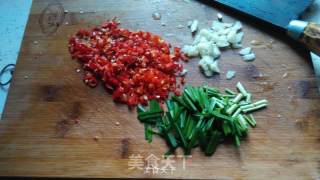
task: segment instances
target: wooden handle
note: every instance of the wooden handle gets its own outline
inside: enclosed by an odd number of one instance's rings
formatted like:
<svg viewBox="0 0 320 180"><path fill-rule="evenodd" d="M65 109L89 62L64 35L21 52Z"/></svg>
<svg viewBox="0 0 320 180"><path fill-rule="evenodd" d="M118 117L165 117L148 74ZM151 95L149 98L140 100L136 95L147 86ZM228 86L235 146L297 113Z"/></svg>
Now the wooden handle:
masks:
<svg viewBox="0 0 320 180"><path fill-rule="evenodd" d="M306 27L303 32L299 38L299 41L303 43L308 49L312 51L318 55L320 55L320 25L315 23L309 23Z"/></svg>

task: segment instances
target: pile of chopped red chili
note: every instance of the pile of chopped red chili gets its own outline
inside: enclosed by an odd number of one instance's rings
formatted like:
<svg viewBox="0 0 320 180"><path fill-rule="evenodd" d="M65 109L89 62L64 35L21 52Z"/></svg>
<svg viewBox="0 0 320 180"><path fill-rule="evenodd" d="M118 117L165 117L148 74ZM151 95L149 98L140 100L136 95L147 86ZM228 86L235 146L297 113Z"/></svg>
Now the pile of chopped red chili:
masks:
<svg viewBox="0 0 320 180"><path fill-rule="evenodd" d="M81 29L73 36L69 40L69 50L73 59L77 59L82 65L85 72L84 77L84 82L91 87L96 87L100 79L106 88L112 91L113 99L118 102L125 103L131 106L139 104L147 104L148 100L157 99L161 101L167 98L170 92L174 92L175 94L179 94L179 83L184 83L183 76L178 83L177 77L183 68L179 61L188 59L181 53L179 48L174 47L172 53L170 53L170 44L166 43L160 36L148 32L140 31L135 32L118 27L119 24L113 21L109 21L90 30Z"/></svg>

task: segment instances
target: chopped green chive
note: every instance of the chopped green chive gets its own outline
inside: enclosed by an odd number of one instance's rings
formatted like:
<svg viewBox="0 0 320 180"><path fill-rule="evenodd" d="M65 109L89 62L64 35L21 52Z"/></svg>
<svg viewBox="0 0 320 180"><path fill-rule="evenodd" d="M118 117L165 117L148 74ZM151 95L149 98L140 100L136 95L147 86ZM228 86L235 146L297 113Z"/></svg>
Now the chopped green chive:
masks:
<svg viewBox="0 0 320 180"><path fill-rule="evenodd" d="M239 122L243 128L243 129L247 129L247 123L243 115L241 114L238 115Z"/></svg>
<svg viewBox="0 0 320 180"><path fill-rule="evenodd" d="M268 101L264 99L259 101L258 101L254 103L252 103L256 106L264 104L268 104Z"/></svg>
<svg viewBox="0 0 320 180"><path fill-rule="evenodd" d="M268 104L263 104L250 108L244 109L242 110L245 114L246 113L254 111L261 109L268 106L266 105Z"/></svg>
<svg viewBox="0 0 320 180"><path fill-rule="evenodd" d="M244 95L240 93L231 101L234 103L238 103L244 96Z"/></svg>
<svg viewBox="0 0 320 180"><path fill-rule="evenodd" d="M245 115L243 115L245 119L248 123L249 124L253 127L257 126L256 125L256 122L251 113L249 116L249 117Z"/></svg>
<svg viewBox="0 0 320 180"><path fill-rule="evenodd" d="M248 93L247 92L243 86L239 81L236 86L237 88L240 92L241 94L242 92L243 96L247 96Z"/></svg>
<svg viewBox="0 0 320 180"><path fill-rule="evenodd" d="M233 91L227 88L225 88L225 92L230 95L235 95L237 94Z"/></svg>
<svg viewBox="0 0 320 180"><path fill-rule="evenodd" d="M233 138L235 138L235 144L238 148L240 145L240 140L238 136L237 135Z"/></svg>
<svg viewBox="0 0 320 180"><path fill-rule="evenodd" d="M137 106L137 111L140 115L141 112L145 112L146 111L144 107L140 104Z"/></svg>
<svg viewBox="0 0 320 180"><path fill-rule="evenodd" d="M255 107L254 104L250 104L246 105L240 106L241 109L246 109Z"/></svg>
<svg viewBox="0 0 320 180"><path fill-rule="evenodd" d="M240 108L238 108L232 116L233 118L238 116L240 113L242 109Z"/></svg>
<svg viewBox="0 0 320 180"><path fill-rule="evenodd" d="M211 98L210 100L208 112L212 112L214 108L215 108L216 102L215 98Z"/></svg>
<svg viewBox="0 0 320 180"><path fill-rule="evenodd" d="M242 110L244 113L260 109L261 108L266 107L268 105L268 101L264 99L265 100L261 100L254 103L242 106L240 106Z"/></svg>
<svg viewBox="0 0 320 180"><path fill-rule="evenodd" d="M145 123L144 125L145 131L145 138L150 144L152 141L152 134L153 136L152 126L149 124Z"/></svg>
<svg viewBox="0 0 320 180"><path fill-rule="evenodd" d="M221 102L217 101L216 103L219 108L223 109L224 107L224 106Z"/></svg>
<svg viewBox="0 0 320 180"><path fill-rule="evenodd" d="M209 156L213 154L215 151L218 145L222 134L220 133L222 132L217 131L213 131L213 132L210 138L207 146L205 150L205 155Z"/></svg>
<svg viewBox="0 0 320 180"><path fill-rule="evenodd" d="M238 104L232 104L234 105L230 105L232 106L226 110L226 113L230 115L231 114L238 108Z"/></svg>
<svg viewBox="0 0 320 180"><path fill-rule="evenodd" d="M168 140L171 146L171 147L176 148L177 146L178 145L174 136L172 133L168 132L167 135Z"/></svg>
<svg viewBox="0 0 320 180"><path fill-rule="evenodd" d="M251 99L252 95L249 93L247 93L246 100L247 103L251 103Z"/></svg>
<svg viewBox="0 0 320 180"><path fill-rule="evenodd" d="M164 155L169 155L173 153L178 146L183 148L185 154L190 154L193 147L200 146L205 155L210 156L215 152L219 144L225 139L232 138L236 146L240 146L240 140L248 131L248 126L256 127L256 121L252 115L245 114L259 109L268 106L268 101L264 99L251 104L252 95L246 91L241 83L237 83L238 94L227 88L225 90L225 94L220 92L218 89L206 86L198 87L187 86L184 90L181 96L172 95L170 99L165 101L166 107L164 111L156 100L149 101L149 107L137 106L138 119L144 124L145 132L145 138L149 143L152 142L153 134L156 134L165 139L170 150Z"/></svg>

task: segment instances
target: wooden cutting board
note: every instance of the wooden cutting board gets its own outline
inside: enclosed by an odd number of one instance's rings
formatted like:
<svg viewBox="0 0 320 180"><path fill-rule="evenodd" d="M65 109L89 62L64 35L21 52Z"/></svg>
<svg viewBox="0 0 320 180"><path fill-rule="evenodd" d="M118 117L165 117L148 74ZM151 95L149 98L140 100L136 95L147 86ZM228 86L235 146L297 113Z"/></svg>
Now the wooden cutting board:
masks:
<svg viewBox="0 0 320 180"><path fill-rule="evenodd" d="M158 34L175 46L181 46L192 41L192 37L186 26L188 20L199 19L201 28L209 27L219 10L215 7L196 1L172 0L161 1L153 0L121 0L113 1L97 0L93 1L77 0L44 1L34 0L18 61L11 86L3 118L0 122L0 176L92 177L135 178L147 177L229 179L320 179L320 98L317 93L314 74L306 51L278 31L266 27L248 18L242 18L245 33L244 46L249 46L251 40L260 40L263 44L253 47L257 57L254 62L246 63L242 61L236 50L226 50L219 61L222 73L212 78L204 78L197 66L198 58L192 59L185 66L189 71L187 78L187 84L198 85L206 83L213 86L234 88L237 81L241 81L253 94L256 99L267 98L271 103L267 109L255 113L258 126L251 131L238 149L232 144L221 144L213 156L207 158L197 149L193 150L192 155L185 163L185 170L183 166L182 151L178 150L177 155L172 163L175 168L173 172L152 173L136 168L130 169L133 160L142 161L153 155L159 159L159 166L163 166L162 155L167 149L165 142L156 136L150 145L144 139L144 128L136 118L136 112L128 110L127 106L114 103L110 95L100 86L92 89L84 85L81 79L83 72L77 73L78 63L70 58L67 48L68 37L80 28L92 27L106 19L119 18L122 27L137 30L141 29ZM225 74L230 69L238 71L236 77L226 81ZM224 14L224 22L235 22L234 14ZM161 14L161 20L153 20L152 15L155 11ZM178 28L181 23L184 27Z"/></svg>

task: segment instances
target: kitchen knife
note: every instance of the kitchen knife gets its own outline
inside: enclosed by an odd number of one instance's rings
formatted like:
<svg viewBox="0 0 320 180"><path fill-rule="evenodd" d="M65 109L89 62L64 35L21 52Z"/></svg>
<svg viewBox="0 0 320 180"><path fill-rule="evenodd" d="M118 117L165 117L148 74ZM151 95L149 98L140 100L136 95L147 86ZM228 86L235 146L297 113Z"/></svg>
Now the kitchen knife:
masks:
<svg viewBox="0 0 320 180"><path fill-rule="evenodd" d="M314 68L319 91L320 94L320 29L320 25L315 23L310 23L303 21L298 20L307 8L312 5L318 7L315 11L319 11L320 9L320 0L301 0L216 0L214 1L247 14L263 20L287 31L287 34L294 39L299 41L305 45L311 52L312 50L311 56ZM315 22L320 23L320 12L316 14L319 16L314 16L315 12L310 12L304 20L310 20Z"/></svg>
<svg viewBox="0 0 320 180"><path fill-rule="evenodd" d="M307 11L302 15L302 19L308 21L317 22L315 23L320 23L320 0L315 0L314 4L312 4L308 11ZM319 92L320 94L320 57L313 53L311 53L311 57L313 64L315 74L317 82Z"/></svg>
<svg viewBox="0 0 320 180"><path fill-rule="evenodd" d="M316 54L320 55L320 25L314 23L310 23L303 21L297 20L304 11L312 4L314 0L216 0L214 1L229 7L250 15L263 20L281 28L286 29L288 35L304 44L307 48Z"/></svg>

